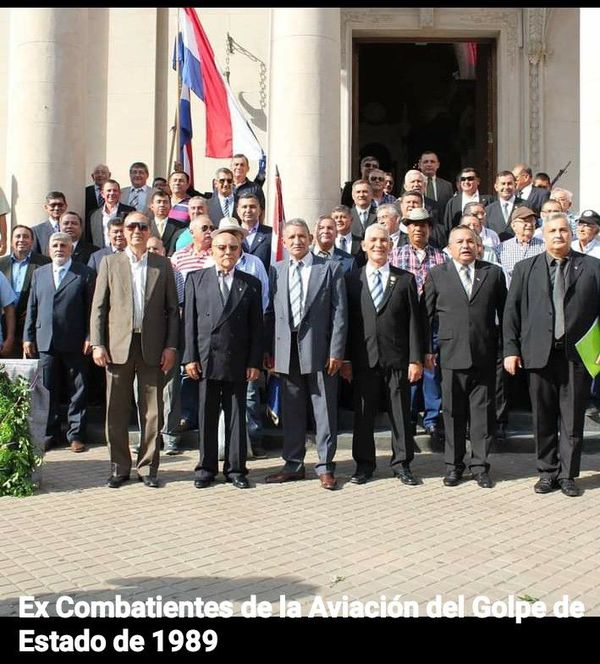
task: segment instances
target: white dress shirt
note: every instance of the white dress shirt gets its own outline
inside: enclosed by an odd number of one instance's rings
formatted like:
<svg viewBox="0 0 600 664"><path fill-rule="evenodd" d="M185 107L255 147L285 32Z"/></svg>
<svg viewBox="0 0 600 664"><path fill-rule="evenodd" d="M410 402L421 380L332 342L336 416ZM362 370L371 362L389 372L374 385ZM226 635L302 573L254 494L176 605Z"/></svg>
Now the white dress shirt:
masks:
<svg viewBox="0 0 600 664"><path fill-rule="evenodd" d="M475 281L475 261L467 266L471 284L471 292ZM461 284L463 283L461 275L462 269L464 266L453 258L452 257L452 261L458 273L458 275L461 280Z"/></svg>
<svg viewBox="0 0 600 664"><path fill-rule="evenodd" d="M55 263L53 263L52 269L55 288L58 288L59 284L59 270L64 269L63 275L63 279L66 274L70 268L72 263L72 259L70 257L63 265L59 265Z"/></svg>
<svg viewBox="0 0 600 664"><path fill-rule="evenodd" d="M378 270L380 274L382 283L383 291L385 294L390 273L390 265L388 261L382 267L377 267L368 262L366 265L366 271L367 279L369 286L369 290L371 287L374 272Z"/></svg>
<svg viewBox="0 0 600 664"><path fill-rule="evenodd" d="M352 233L350 232L345 235L336 235L335 246L339 249L346 251L347 253L351 253L352 245ZM343 247L341 241L343 237L346 241L346 245L347 246Z"/></svg>
<svg viewBox="0 0 600 664"><path fill-rule="evenodd" d="M141 333L144 313L146 280L147 276L147 267L148 253L146 252L139 261L128 246L125 250L125 252L129 258L132 281L133 307L133 331Z"/></svg>

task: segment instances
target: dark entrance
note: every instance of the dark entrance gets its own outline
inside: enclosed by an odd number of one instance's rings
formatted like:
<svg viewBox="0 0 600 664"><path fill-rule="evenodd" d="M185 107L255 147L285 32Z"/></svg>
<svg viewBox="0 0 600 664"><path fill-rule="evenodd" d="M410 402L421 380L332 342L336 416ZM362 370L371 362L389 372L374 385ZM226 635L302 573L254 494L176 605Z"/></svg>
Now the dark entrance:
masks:
<svg viewBox="0 0 600 664"><path fill-rule="evenodd" d="M431 149L437 153L441 163L439 175L453 182L460 168L467 165L475 166L481 174L483 192L491 192L496 168L495 140L496 106L495 44L491 40L476 42L438 42L378 41L354 40L354 81L353 148L353 162L355 170L361 157L369 153L378 157L383 169L394 174L399 190L405 170L415 168L421 152Z"/></svg>

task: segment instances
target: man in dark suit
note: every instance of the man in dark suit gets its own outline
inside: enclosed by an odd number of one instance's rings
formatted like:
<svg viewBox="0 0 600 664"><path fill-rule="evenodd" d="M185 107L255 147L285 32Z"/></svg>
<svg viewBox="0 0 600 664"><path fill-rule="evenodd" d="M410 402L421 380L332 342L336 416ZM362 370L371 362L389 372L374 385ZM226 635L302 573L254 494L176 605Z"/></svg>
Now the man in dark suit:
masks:
<svg viewBox="0 0 600 664"><path fill-rule="evenodd" d="M313 238L314 238L313 253L326 259L335 261L339 263L344 274L355 268L355 260L353 256L335 247L336 229L336 224L330 216L326 215L321 215L315 224Z"/></svg>
<svg viewBox="0 0 600 664"><path fill-rule="evenodd" d="M392 431L392 452L391 465L394 475L407 485L419 484L409 468L414 456L414 440L411 432L409 383L420 380L423 368L425 319L419 306L415 278L408 272L391 266L388 261L390 246L389 232L381 225L373 225L367 229L363 243L368 260L364 268L345 274L349 321L346 359L350 361L342 366L342 376L348 380L354 380L354 428L352 451L356 469L350 481L361 485L371 478L376 466L374 423L380 400L380 393L384 395Z"/></svg>
<svg viewBox="0 0 600 664"><path fill-rule="evenodd" d="M515 195L516 187L516 182L512 172L504 170L497 173L494 188L497 193L497 200L489 204L485 209L486 217L486 226L497 233L501 241L507 240L513 237L514 233L511 226L511 220L512 212L523 204L521 200Z"/></svg>
<svg viewBox="0 0 600 664"><path fill-rule="evenodd" d="M285 464L280 472L267 476L266 483L277 483L302 479L306 476L304 465L308 403L311 402L315 422L318 459L315 469L323 488L331 490L336 488L334 456L337 442L337 401L338 379L336 375L342 364L345 352L347 325L346 297L342 270L338 263L313 255L310 251L311 236L306 221L292 218L284 227L284 244L290 257L271 266L269 287L270 301L266 314L266 368L280 373L284 442L282 454Z"/></svg>
<svg viewBox="0 0 600 664"><path fill-rule="evenodd" d="M11 254L0 258L0 270L11 285L17 297L15 305L15 314L16 318L14 343L9 353L3 356L15 359L22 358L23 354L22 342L32 275L37 268L51 262L50 258L41 254L33 253L32 249L34 236L31 228L23 225L18 225L12 228L11 239ZM3 329L3 337L6 341L7 336L6 329Z"/></svg>
<svg viewBox="0 0 600 664"><path fill-rule="evenodd" d="M81 218L78 213L71 211L67 211L62 214L60 220L60 231L67 234L71 237L73 243L71 257L74 262L87 264L92 254L98 250L98 247L87 242L82 238L83 230L83 226Z"/></svg>
<svg viewBox="0 0 600 664"><path fill-rule="evenodd" d="M522 367L528 372L538 470L540 478L534 487L536 493L546 494L559 486L566 496L578 496L580 491L574 479L579 476L585 412L590 392L591 378L582 362L575 345L590 329L600 314L600 260L571 250L572 239L568 217L563 213L554 213L547 218L542 231L547 251L515 264L504 319L504 366L512 376Z"/></svg>
<svg viewBox="0 0 600 664"><path fill-rule="evenodd" d="M467 227L457 227L451 231L448 245L452 260L444 264L433 267L426 278L424 293L430 326L437 316L442 378L442 405L446 436L445 459L447 470L443 483L447 486L455 486L461 481L465 466L463 459L466 451L466 429L469 419L472 453L469 466L479 486L486 489L492 486L487 459L495 429L495 383L498 336L496 328L496 316L501 322L506 296L505 280L501 269L493 264L477 260L477 235ZM426 358L426 366L434 368L434 356L430 353Z"/></svg>
<svg viewBox="0 0 600 664"><path fill-rule="evenodd" d="M259 199L255 194L250 191L242 191L237 200L237 213L236 217L240 220L242 227L247 231L242 246L244 252L255 256L261 260L268 274L271 258L272 227L261 224L259 221L262 211Z"/></svg>
<svg viewBox="0 0 600 664"><path fill-rule="evenodd" d="M251 275L234 268L242 253L240 233L218 229L212 232L212 253L215 266L192 272L186 282L185 297L185 348L182 360L188 376L194 380L199 380L199 460L195 470L194 487L199 488L209 487L218 473L218 424L220 408L224 410L229 435L223 472L228 482L239 488L248 488L246 461L247 452L246 431L246 398L247 382L259 379L263 347L261 289L260 281Z"/></svg>
<svg viewBox="0 0 600 664"><path fill-rule="evenodd" d="M476 169L469 166L462 169L457 179L461 191L448 201L444 213L443 221L447 235L448 235L452 228L458 225L463 214L464 207L468 202L477 201L481 202L486 206L493 202L493 198L489 195L481 194L479 191L480 178Z"/></svg>
<svg viewBox="0 0 600 664"><path fill-rule="evenodd" d="M73 452L83 452L86 425L87 387L87 356L90 352L89 335L90 310L94 288L94 272L84 265L71 260L72 240L68 234L60 232L50 235L49 248L52 263L41 266L33 273L23 337L23 349L26 357L33 358L38 352L44 385L49 390L49 409L46 430L46 448L56 443L60 435L59 402L60 388L59 377L63 371L67 376L69 402L67 439Z"/></svg>
<svg viewBox="0 0 600 664"><path fill-rule="evenodd" d="M429 198L436 201L439 207L440 212L440 216L442 216L448 201L454 196L455 190L453 185L448 181L436 175L440 167L440 162L436 153L431 151L426 151L422 153L418 162L418 168L426 176L426 182L425 195Z"/></svg>
<svg viewBox="0 0 600 664"><path fill-rule="evenodd" d="M110 246L98 250L92 253L88 261L88 265L97 275L100 263L105 256L124 251L127 245L127 243L124 232L124 220L119 217L115 217L109 220L109 227L108 231L109 235Z"/></svg>
<svg viewBox="0 0 600 664"><path fill-rule="evenodd" d="M98 164L94 169L91 175L94 184L90 185L85 188L85 236L89 239L89 227L91 214L97 209L101 207L104 203L104 199L102 193L102 186L111 176L109 168L104 164Z"/></svg>
<svg viewBox="0 0 600 664"><path fill-rule="evenodd" d="M354 205L351 210L352 220L351 230L353 234L363 238L366 228L371 224L376 223L376 218L377 207L373 202L373 195L371 186L369 182L365 180L358 180L353 183L352 190L352 196L354 201Z"/></svg>
<svg viewBox="0 0 600 664"><path fill-rule="evenodd" d="M147 216L133 211L125 219L125 235L128 246L125 251L108 256L101 261L91 313L90 334L94 363L107 369L107 396L106 433L111 463L111 475L106 483L109 488L119 488L129 477L132 462L129 447L128 424L130 417L132 389L136 380L138 393L138 415L140 426L140 447L136 466L138 477L148 487L159 488L158 469L160 457L159 435L162 427L163 413L162 395L164 379L176 360L179 328L179 307L174 275L169 259L147 251L150 228Z"/></svg>
<svg viewBox="0 0 600 664"><path fill-rule="evenodd" d="M531 209L539 216L542 205L550 197L550 190L545 188L533 186L533 170L523 163L519 163L513 167L512 172L515 178L518 196L522 205L524 205Z"/></svg>
<svg viewBox="0 0 600 664"><path fill-rule="evenodd" d="M46 202L43 207L48 216L47 219L33 226L32 231L34 235L33 251L49 257L49 239L52 234L60 231L59 224L61 215L67 208L67 203L64 193L57 191L50 191L46 196Z"/></svg>
<svg viewBox="0 0 600 664"><path fill-rule="evenodd" d="M362 248L361 249L362 237L358 235L354 235L351 230L352 222L352 216L351 209L344 205L340 205L333 208L331 216L336 225L336 232L335 247L354 256L358 264L362 262L364 264Z"/></svg>
<svg viewBox="0 0 600 664"><path fill-rule="evenodd" d="M86 235L86 240L100 248L106 247L110 244L108 240L108 224L110 220L115 217L119 217L123 218L135 209L118 201L121 194L119 183L113 179L109 179L103 185L102 192L105 202L103 206L92 213L90 218L89 229L89 235Z"/></svg>
<svg viewBox="0 0 600 664"><path fill-rule="evenodd" d="M358 179L360 179L368 181L369 173L374 169L379 169L379 161L376 157L369 155L363 157L360 162L360 175ZM345 182L343 187L340 200L341 204L349 208L351 208L353 204L352 187L355 180Z"/></svg>
<svg viewBox="0 0 600 664"><path fill-rule="evenodd" d="M167 256L170 257L175 251L176 243L178 239L187 227L184 223L178 221L170 218L169 214L171 207L170 197L165 192L159 191L155 191L151 194L150 203L150 210L153 216L151 224L151 233L162 241Z"/></svg>
<svg viewBox="0 0 600 664"><path fill-rule="evenodd" d="M215 227L218 227L220 220L226 217L234 217L237 219L236 201L233 193L233 173L227 168L221 168L216 171L214 179L214 190L212 195L208 201L208 214Z"/></svg>

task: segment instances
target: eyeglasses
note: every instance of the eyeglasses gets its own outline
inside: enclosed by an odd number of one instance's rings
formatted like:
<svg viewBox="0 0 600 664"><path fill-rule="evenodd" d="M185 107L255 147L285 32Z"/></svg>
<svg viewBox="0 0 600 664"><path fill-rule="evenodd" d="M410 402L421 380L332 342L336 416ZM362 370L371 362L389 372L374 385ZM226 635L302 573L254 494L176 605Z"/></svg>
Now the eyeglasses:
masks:
<svg viewBox="0 0 600 664"><path fill-rule="evenodd" d="M460 179L461 182L468 181L470 182L476 180L476 177L474 176L461 176Z"/></svg>
<svg viewBox="0 0 600 664"><path fill-rule="evenodd" d="M223 253L227 250L228 250L233 253L237 251L240 247L240 245L234 245L230 244L228 245L215 245L214 248Z"/></svg>
<svg viewBox="0 0 600 664"><path fill-rule="evenodd" d="M202 226L200 226L200 231L204 233L208 231L214 231L215 229L215 227L211 225L210 226L204 225Z"/></svg>
<svg viewBox="0 0 600 664"><path fill-rule="evenodd" d="M374 176L369 178L369 181L383 181L386 179L383 177L378 176Z"/></svg>
<svg viewBox="0 0 600 664"><path fill-rule="evenodd" d="M222 179L218 179L218 181L220 184L231 183L233 182L233 179L225 178L220 178Z"/></svg>
<svg viewBox="0 0 600 664"><path fill-rule="evenodd" d="M133 231L133 230L146 231L149 229L148 225L143 223L134 222L126 225L126 229Z"/></svg>
<svg viewBox="0 0 600 664"><path fill-rule="evenodd" d="M378 168L379 164L378 163L368 162L367 162L363 164L364 169L365 168Z"/></svg>

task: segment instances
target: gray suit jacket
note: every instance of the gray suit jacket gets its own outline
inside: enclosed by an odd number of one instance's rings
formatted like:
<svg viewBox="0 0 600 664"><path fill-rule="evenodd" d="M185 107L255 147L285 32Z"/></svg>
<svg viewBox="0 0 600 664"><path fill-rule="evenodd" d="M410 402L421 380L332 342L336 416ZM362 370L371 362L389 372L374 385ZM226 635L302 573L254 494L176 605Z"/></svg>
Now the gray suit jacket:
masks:
<svg viewBox="0 0 600 664"><path fill-rule="evenodd" d="M351 209L352 222L351 229L352 234L363 238L367 227L377 221L377 208L372 204L368 214L367 221L364 227L363 227L355 205Z"/></svg>
<svg viewBox="0 0 600 664"><path fill-rule="evenodd" d="M300 371L303 375L325 370L329 357L344 358L347 332L347 302L342 268L338 261L326 260L317 256L313 256L303 315L298 330L298 347ZM289 294L289 259L278 262L270 267L270 301L265 317L267 336L266 350L275 358L274 371L285 374L290 374L291 328Z"/></svg>
<svg viewBox="0 0 600 664"><path fill-rule="evenodd" d="M152 217L152 213L150 209L151 198L154 190L151 186L145 184L144 188L146 195L145 205L144 209L140 211L147 216ZM124 187L121 191L120 202L130 207L128 202L131 189L131 185L127 187Z"/></svg>
<svg viewBox="0 0 600 664"><path fill-rule="evenodd" d="M98 208L91 214L90 221L90 233L91 241L96 247L103 248L106 246L102 221L102 209ZM117 210L117 216L123 217L130 212L134 211L133 207L119 203Z"/></svg>
<svg viewBox="0 0 600 664"><path fill-rule="evenodd" d="M34 240L32 248L33 252L49 256L49 238L54 232L53 228L47 218L46 220L31 227L32 232L34 236Z"/></svg>

